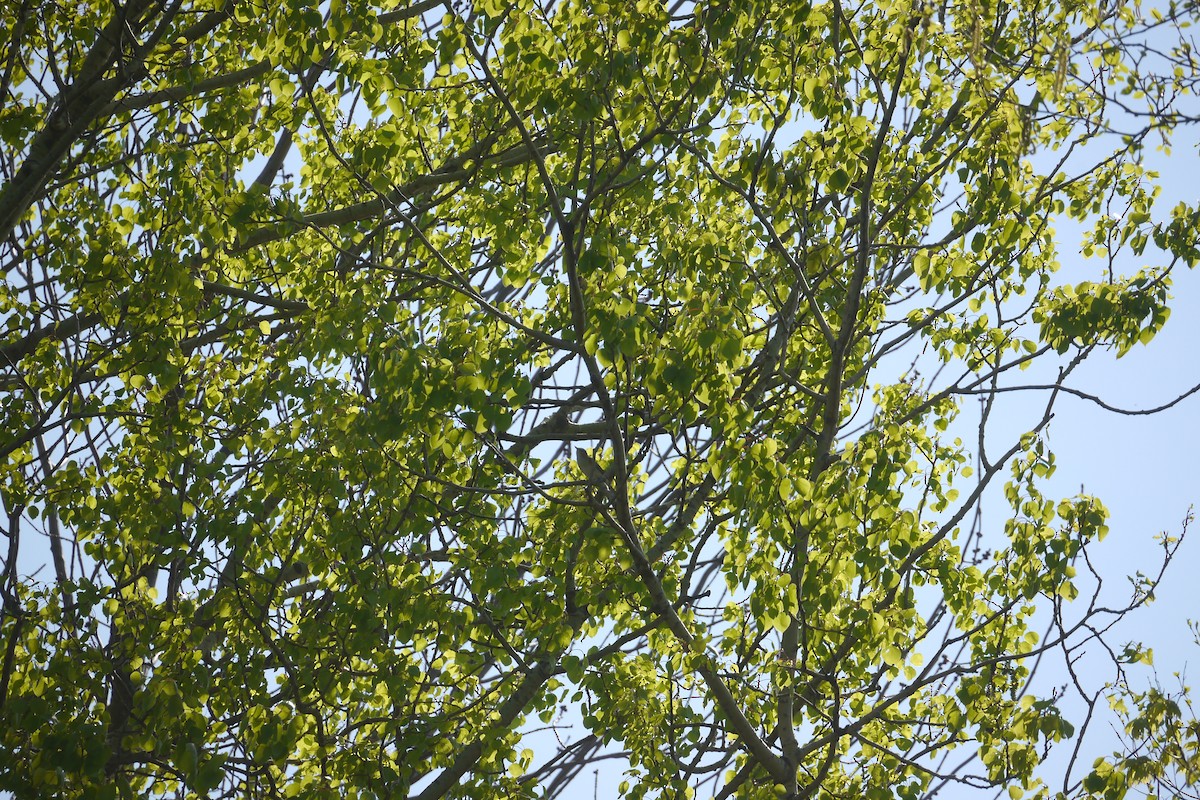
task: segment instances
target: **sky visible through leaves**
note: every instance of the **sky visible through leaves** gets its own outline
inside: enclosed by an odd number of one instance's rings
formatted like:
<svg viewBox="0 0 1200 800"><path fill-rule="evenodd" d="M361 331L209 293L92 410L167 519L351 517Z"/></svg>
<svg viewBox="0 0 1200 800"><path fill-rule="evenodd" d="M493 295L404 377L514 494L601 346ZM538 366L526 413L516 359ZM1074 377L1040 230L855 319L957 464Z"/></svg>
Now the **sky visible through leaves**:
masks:
<svg viewBox="0 0 1200 800"><path fill-rule="evenodd" d="M1084 78L1065 85L1072 20L1046 35L1038 18L995 22L993 60L966 5L942 28L930 6L863 5L877 48L846 47L824 11L794 6L759 21L716 5L675 21L650 1L616 10L645 22L646 31L563 6L562 17L483 0L468 18L429 3L393 13L394 28L358 32L342 4L285 7L245 90L271 109L260 130L229 98L196 99L173 152L148 99L131 113L133 163L160 163L165 179L130 169L106 191L95 174L54 186L12 239L60 236L19 257L30 295L64 282L49 311L8 291L9 326L101 308L78 334L9 333L5 411L22 422L9 471L19 517L56 516L103 567L75 586L39 537L26 537L17 572L58 590L21 586L37 613L82 615L19 634L54 667L19 668L13 695L44 730L7 739L33 782L58 780L38 759L58 747L90 764L77 785L143 762L159 787L289 781L422 790L485 791L490 767L517 792L520 772L589 728L628 732L643 775L670 782L675 757L658 759L650 715L674 735L715 732L697 752L796 798L821 782L880 791L890 754L867 734L902 752L979 744L987 779L1012 790L1035 750L1068 730L1052 705L1021 694L1026 655L1049 611L1076 590L1105 607L1129 602L1127 575L1153 571L1199 498L1200 393L1200 291L1189 212L1161 240L1177 259L1167 325L1154 272L1169 256L1144 242L1150 222L1135 162L1089 229L1143 238L1108 262L1066 212L1054 221L1059 249L1020 213L1048 214L1056 190L1086 219L1085 181L1052 181L1054 152L1028 153L1032 142L1067 141L1070 114L1100 115ZM1194 540L1178 552L1154 605L1136 611L1073 662L1038 657L1034 696L1061 695L1067 718L1078 722L1077 682L1099 690L1148 646L1156 663L1128 669L1132 693L1200 661L1191 629L1200 552ZM1197 197L1195 129L1140 164L1161 174L1156 220ZM57 741L46 732L67 718L42 706L86 650L95 687ZM104 469L32 454L45 426L61 425L64 443L105 430ZM570 800L614 796L624 768L616 757L572 785ZM1024 466L1004 488L1005 469L957 531L972 485L1005 450ZM182 713L141 732L129 710L148 696L178 703ZM1071 778L1121 743L1097 716ZM617 674L621 693L653 685L645 704L582 703ZM787 77L801 118L774 130L763 120L784 118L769 87ZM958 179L923 143L961 141ZM292 152L261 186L253 177L292 141L292 112L302 123ZM983 405L952 374L992 374ZM215 709L180 693L217 675ZM844 734L860 769L828 773ZM673 597L689 558L705 592ZM223 146L258 154L213 177ZM1107 540L1096 543L1095 505L1094 493L1112 510ZM633 637L592 662L589 644L613 633ZM192 76L191 55L166 48L160 63ZM1040 769L1054 791L1070 745ZM218 37L214 62L255 51ZM1063 363L1095 348L1092 359L1060 386ZM1066 562L1085 542L1090 562L1076 582ZM955 320L952 304L989 300L996 327L975 306ZM734 45L740 35L758 60L743 76ZM406 752L433 770L407 787ZM926 645L954 667L919 672ZM18 141L35 122L12 117L1 132ZM288 15L293 13L331 41L315 46ZM780 43L808 26L820 34L786 52ZM979 718L994 711L1021 725L1014 734ZM1026 371L1012 370L1022 351L1049 356ZM95 387L79 394L82 423L69 418L76 381ZM705 120L726 77L729 108ZM1021 62L1025 82L1012 87L1001 70ZM350 102L343 83L361 79L369 91ZM1031 129L1044 95L1052 125ZM124 158L124 131L101 142ZM75 345L104 365L79 369ZM910 701L934 722L903 720ZM903 791L927 789L913 767ZM329 746L325 720L348 733ZM703 123L674 130L676 111ZM1022 40L1046 51L1025 63ZM594 41L563 45L591 25ZM340 55L327 87L314 81ZM297 652L322 664L295 670ZM311 71L279 68L294 55Z"/></svg>

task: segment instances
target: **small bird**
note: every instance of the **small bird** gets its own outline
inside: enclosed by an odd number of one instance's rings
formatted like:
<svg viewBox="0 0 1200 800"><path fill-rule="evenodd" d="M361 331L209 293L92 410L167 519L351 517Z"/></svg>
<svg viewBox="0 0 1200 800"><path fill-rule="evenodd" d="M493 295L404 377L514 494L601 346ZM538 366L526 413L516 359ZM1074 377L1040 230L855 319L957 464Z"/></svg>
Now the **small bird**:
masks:
<svg viewBox="0 0 1200 800"><path fill-rule="evenodd" d="M606 503L616 503L616 495L612 482L615 475L615 462L606 469L601 467L592 455L580 447L576 447L576 459L582 473L596 493L592 498L594 500L602 498Z"/></svg>
<svg viewBox="0 0 1200 800"><path fill-rule="evenodd" d="M576 456L577 462L584 476L591 482L601 487L608 488L614 473L612 465L607 470L601 467L591 454L581 447L576 447Z"/></svg>

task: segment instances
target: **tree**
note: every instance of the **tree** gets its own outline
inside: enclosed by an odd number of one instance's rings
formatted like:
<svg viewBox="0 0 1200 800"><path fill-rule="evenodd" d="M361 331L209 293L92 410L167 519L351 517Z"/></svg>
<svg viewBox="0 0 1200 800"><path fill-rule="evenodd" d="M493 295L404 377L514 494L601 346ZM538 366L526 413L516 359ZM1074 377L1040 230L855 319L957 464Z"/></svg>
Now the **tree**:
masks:
<svg viewBox="0 0 1200 800"><path fill-rule="evenodd" d="M1196 790L1200 729L1180 693L1126 685L1124 664L1146 658L1135 644L1114 655L1108 686L1074 674L1066 692L1034 679L1043 660L1068 661L1151 595L1159 576L1141 579L1123 604L1102 603L1085 554L1107 529L1099 498L1046 496L1048 423L1084 359L1148 342L1165 322L1172 268L1197 262L1197 207L1159 208L1143 151L1197 120L1191 2L1144 12L1137 3L637 2L202 2L52 0L3 6L0 225L6 279L0 298L0 498L4 512L0 789L19 797L562 797L582 769L621 757L630 797L931 797L948 786L1084 798ZM1077 738L1107 695L1124 714L1129 750L1050 778L1037 769L1052 744ZM1086 225L1082 249L1100 268L1057 275L1061 223ZM1023 436L1003 441L993 422L1011 396L1041 403ZM975 516L985 493L1010 509L996 525ZM1082 697L1078 731L1064 709ZM1181 537L1161 541L1164 568Z"/></svg>

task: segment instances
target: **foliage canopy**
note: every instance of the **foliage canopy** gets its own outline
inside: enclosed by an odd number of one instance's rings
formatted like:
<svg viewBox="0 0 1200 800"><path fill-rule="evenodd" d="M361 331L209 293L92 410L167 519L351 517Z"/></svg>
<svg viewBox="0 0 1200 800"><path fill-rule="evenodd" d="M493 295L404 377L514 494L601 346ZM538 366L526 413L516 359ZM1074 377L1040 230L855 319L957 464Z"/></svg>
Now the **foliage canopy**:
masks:
<svg viewBox="0 0 1200 800"><path fill-rule="evenodd" d="M928 798L950 784L1023 796L1122 797L1127 790L1186 791L1198 781L1197 726L1176 694L1122 690L1122 664L1146 658L1135 645L1114 656L1113 702L1127 727L1129 753L1073 766L1053 785L1037 770L1051 744L1079 735L1063 708L1075 696L1090 714L1102 689L1075 675L1066 694L1032 680L1042 658L1073 659L1114 620L1145 602L1158 578L1145 578L1122 607L1080 596L1085 550L1107 530L1099 498L1046 496L1054 461L1043 435L1075 369L1092 354L1147 343L1166 321L1171 269L1197 261L1197 208L1162 209L1142 152L1195 121L1196 56L1185 36L1195 5L1023 0L764 2L503 2L49 0L0 8L0 269L0 491L6 540L0 632L0 788L21 797L557 797L586 766L620 753L630 797ZM1023 434L1005 439L992 413L1016 392L1041 406ZM1086 264L1062 271L1056 225L1083 225ZM985 492L1008 505L1001 530L971 522ZM1180 540L1163 538L1164 567Z"/></svg>

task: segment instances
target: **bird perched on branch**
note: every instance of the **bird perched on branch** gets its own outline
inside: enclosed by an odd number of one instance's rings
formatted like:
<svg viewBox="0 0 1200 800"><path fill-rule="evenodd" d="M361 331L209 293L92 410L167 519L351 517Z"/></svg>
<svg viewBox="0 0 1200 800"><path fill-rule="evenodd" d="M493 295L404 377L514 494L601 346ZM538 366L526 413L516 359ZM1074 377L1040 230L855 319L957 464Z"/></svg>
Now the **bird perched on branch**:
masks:
<svg viewBox="0 0 1200 800"><path fill-rule="evenodd" d="M581 447L576 447L576 457L578 465L586 478L591 482L606 485L611 481L615 471L612 464L607 469L602 467L588 451Z"/></svg>
<svg viewBox="0 0 1200 800"><path fill-rule="evenodd" d="M613 496L613 491L611 483L615 473L615 464L604 469L587 450L581 447L576 447L576 461L585 478L594 486L601 491L604 496L610 500Z"/></svg>

